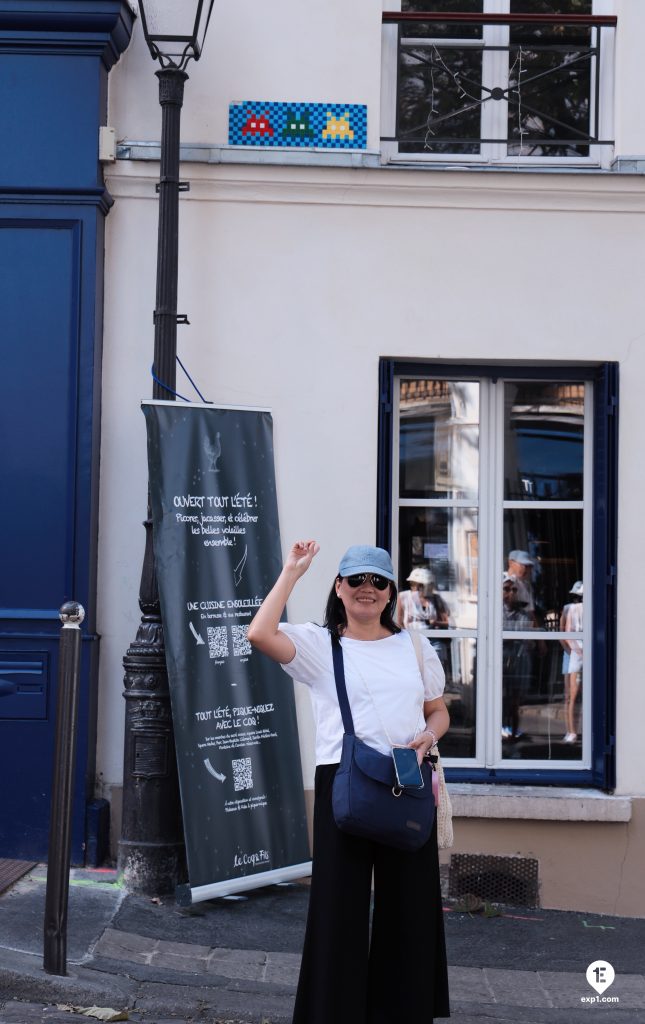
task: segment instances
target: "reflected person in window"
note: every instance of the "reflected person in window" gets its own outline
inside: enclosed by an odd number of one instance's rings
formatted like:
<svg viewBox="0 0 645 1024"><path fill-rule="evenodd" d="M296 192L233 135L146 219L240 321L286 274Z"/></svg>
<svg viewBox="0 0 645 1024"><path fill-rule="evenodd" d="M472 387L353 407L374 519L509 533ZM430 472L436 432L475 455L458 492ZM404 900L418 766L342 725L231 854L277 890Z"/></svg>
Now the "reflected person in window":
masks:
<svg viewBox="0 0 645 1024"><path fill-rule="evenodd" d="M502 717L502 738L506 740L515 740L523 736L519 729L520 706L522 698L529 690L532 672L532 640L503 640ZM519 631L530 630L532 626L532 620L526 609L516 576L505 571L503 575L503 606L502 627L504 631L515 630Z"/></svg>
<svg viewBox="0 0 645 1024"><path fill-rule="evenodd" d="M431 571L425 566L414 567L407 579L411 589L400 592L399 597L397 620L399 625L404 629L445 628L449 625L449 616L448 607L445 602L435 590L435 578Z"/></svg>
<svg viewBox="0 0 645 1024"><path fill-rule="evenodd" d="M536 608L533 581L533 570L535 563L527 551L516 549L509 552L508 557L508 574L514 577L517 590L517 601L522 602L524 610L531 621L527 628L537 628Z"/></svg>
<svg viewBox="0 0 645 1024"><path fill-rule="evenodd" d="M566 732L562 742L575 743L578 739L575 723L575 706L582 678L583 656L583 646L581 640L573 637L559 641L564 649L563 662L565 719ZM560 631L570 633L581 633L583 626L583 581L575 581L569 593L570 601L564 606L560 620Z"/></svg>

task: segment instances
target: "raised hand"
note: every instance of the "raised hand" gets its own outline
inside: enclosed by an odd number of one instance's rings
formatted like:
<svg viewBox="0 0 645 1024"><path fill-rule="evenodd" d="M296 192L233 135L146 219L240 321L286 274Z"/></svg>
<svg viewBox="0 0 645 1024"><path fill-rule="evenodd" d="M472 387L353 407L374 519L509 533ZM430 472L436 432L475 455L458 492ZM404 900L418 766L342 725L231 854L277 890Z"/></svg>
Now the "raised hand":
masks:
<svg viewBox="0 0 645 1024"><path fill-rule="evenodd" d="M305 541L297 541L293 544L285 561L285 569L294 571L300 576L304 574L308 569L313 559L320 549L320 545L315 540L307 540Z"/></svg>
<svg viewBox="0 0 645 1024"><path fill-rule="evenodd" d="M280 619L286 603L299 578L306 572L319 549L319 544L313 540L296 541L292 546L279 577L251 622L248 629L248 639L252 645L279 663L287 664L295 657L296 649L292 640L279 629Z"/></svg>

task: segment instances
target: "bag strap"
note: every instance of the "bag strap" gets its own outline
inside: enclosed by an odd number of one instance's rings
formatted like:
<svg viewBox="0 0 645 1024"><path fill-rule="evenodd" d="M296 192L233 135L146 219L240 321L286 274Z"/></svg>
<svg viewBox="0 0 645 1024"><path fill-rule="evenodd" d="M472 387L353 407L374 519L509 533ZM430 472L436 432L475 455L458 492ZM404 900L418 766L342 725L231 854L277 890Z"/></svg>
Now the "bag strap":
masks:
<svg viewBox="0 0 645 1024"><path fill-rule="evenodd" d="M424 678L424 665L422 647L422 637L416 630L409 630L408 632L412 642L415 652L421 677Z"/></svg>
<svg viewBox="0 0 645 1024"><path fill-rule="evenodd" d="M349 735L354 735L354 726L347 694L344 669L344 664L342 648L338 637L334 635L331 636L333 665L335 681L339 705L340 709L345 733Z"/></svg>

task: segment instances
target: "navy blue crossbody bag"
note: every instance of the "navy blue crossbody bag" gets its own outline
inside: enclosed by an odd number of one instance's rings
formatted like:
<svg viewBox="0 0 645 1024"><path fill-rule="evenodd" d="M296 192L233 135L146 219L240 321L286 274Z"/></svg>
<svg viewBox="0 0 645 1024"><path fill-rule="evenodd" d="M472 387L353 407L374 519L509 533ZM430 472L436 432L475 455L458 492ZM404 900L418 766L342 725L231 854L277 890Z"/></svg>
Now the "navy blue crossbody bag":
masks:
<svg viewBox="0 0 645 1024"><path fill-rule="evenodd" d="M411 788L398 786L393 758L374 749L356 737L346 689L342 647L338 638L332 635L332 653L335 681L344 730L341 760L334 779L332 794L332 803L335 822L342 831L400 849L410 851L416 851L428 841L434 824L435 806L429 765L424 762L421 767L424 786Z"/></svg>

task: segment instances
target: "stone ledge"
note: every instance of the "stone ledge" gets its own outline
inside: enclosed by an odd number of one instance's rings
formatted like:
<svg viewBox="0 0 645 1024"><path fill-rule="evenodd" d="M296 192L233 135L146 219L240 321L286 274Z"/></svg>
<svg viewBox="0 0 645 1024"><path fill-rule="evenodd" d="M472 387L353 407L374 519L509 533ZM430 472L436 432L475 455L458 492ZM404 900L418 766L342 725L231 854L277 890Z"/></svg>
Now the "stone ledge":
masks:
<svg viewBox="0 0 645 1024"><path fill-rule="evenodd" d="M321 167L380 168L381 164L380 153L372 150L342 150L330 148L291 148L244 146L232 146L212 144L186 143L180 145L180 162L215 164L240 164ZM160 161L160 141L123 140L116 145L116 160Z"/></svg>
<svg viewBox="0 0 645 1024"><path fill-rule="evenodd" d="M566 788L480 784L452 783L448 785L454 818L520 819L535 820L608 822L627 822L631 820L632 810L632 798L628 796L612 796L599 791L571 787Z"/></svg>
<svg viewBox="0 0 645 1024"><path fill-rule="evenodd" d="M328 148L233 146L222 143L199 143L187 142L180 145L181 162L215 164L236 164L368 168L441 173L454 172L478 175L483 173L523 175L615 175L645 176L645 155L622 155L615 158L608 167L596 164L574 165L540 164L538 159L534 164L520 166L510 163L470 163L453 160L426 162L400 158L390 159L380 150L343 150ZM113 163L115 159L121 161L160 161L160 140L124 140L117 142L113 157L104 157L102 162Z"/></svg>

